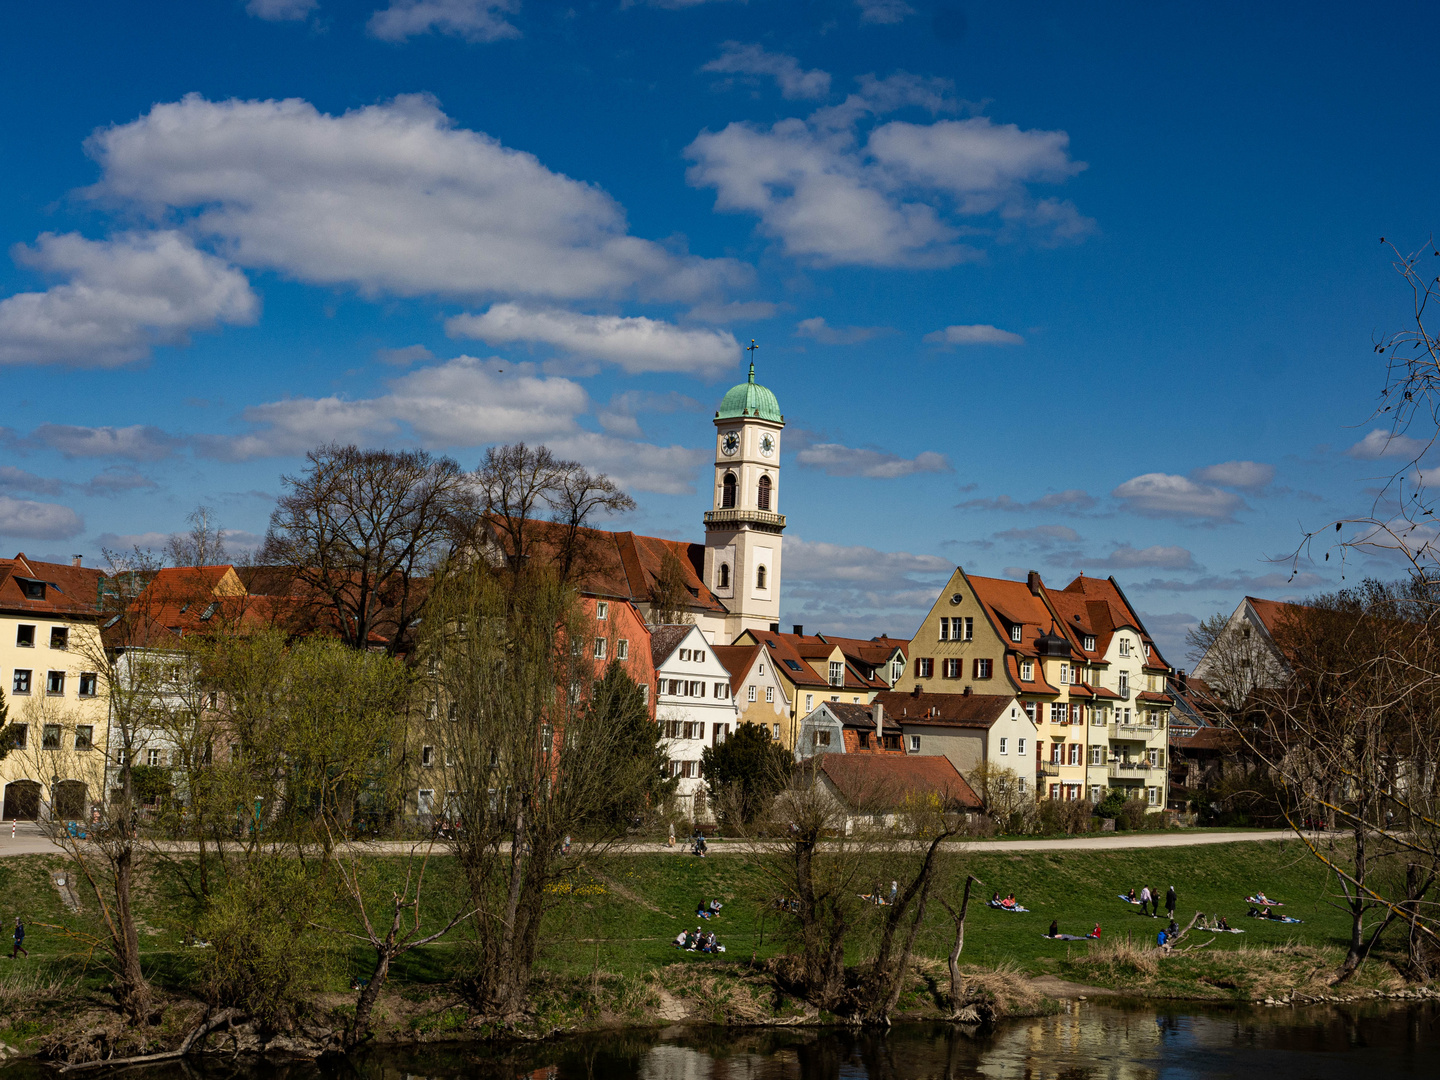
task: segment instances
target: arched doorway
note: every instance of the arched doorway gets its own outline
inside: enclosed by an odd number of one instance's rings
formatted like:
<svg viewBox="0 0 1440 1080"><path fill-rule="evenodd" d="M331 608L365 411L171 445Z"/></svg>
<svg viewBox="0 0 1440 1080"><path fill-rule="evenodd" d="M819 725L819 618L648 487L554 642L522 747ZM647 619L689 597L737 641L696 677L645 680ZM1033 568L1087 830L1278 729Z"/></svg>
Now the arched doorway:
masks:
<svg viewBox="0 0 1440 1080"><path fill-rule="evenodd" d="M86 820L88 816L88 789L85 783L73 780L60 781L55 787L53 812L54 820Z"/></svg>
<svg viewBox="0 0 1440 1080"><path fill-rule="evenodd" d="M39 814L41 787L39 783L29 780L15 780L6 785L3 803L3 818L10 820L36 820Z"/></svg>

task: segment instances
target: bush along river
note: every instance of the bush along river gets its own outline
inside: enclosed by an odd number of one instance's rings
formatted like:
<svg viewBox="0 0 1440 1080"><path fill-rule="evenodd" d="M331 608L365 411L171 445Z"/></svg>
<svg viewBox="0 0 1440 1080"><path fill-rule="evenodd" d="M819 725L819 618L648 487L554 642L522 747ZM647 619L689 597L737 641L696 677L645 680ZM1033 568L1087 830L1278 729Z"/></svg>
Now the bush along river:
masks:
<svg viewBox="0 0 1440 1080"><path fill-rule="evenodd" d="M412 1080L417 1077L552 1080L952 1080L974 1077L989 1080L1239 1080L1405 1080L1440 1076L1440 1004L1430 1001L1401 1006L1387 1003L1293 1009L1165 1007L1079 1001L1057 1015L1005 1021L991 1031L946 1024L903 1024L889 1030L685 1028L599 1034L502 1048L453 1044L377 1048L351 1056L291 1061L204 1055L176 1063L123 1070L133 1080L353 1080ZM45 1065L25 1059L0 1070L2 1080L36 1080L57 1075ZM111 1075L103 1067L79 1074L90 1078Z"/></svg>

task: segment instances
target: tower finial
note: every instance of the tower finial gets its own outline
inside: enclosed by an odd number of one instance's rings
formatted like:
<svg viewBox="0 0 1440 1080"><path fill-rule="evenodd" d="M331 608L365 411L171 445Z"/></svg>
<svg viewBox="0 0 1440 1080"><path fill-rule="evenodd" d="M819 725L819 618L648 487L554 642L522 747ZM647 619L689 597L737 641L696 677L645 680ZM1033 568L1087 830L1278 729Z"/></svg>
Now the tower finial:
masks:
<svg viewBox="0 0 1440 1080"><path fill-rule="evenodd" d="M759 348L753 338L746 351L750 353L750 361L748 382L752 384L755 382L754 376L755 372L754 365L754 352Z"/></svg>

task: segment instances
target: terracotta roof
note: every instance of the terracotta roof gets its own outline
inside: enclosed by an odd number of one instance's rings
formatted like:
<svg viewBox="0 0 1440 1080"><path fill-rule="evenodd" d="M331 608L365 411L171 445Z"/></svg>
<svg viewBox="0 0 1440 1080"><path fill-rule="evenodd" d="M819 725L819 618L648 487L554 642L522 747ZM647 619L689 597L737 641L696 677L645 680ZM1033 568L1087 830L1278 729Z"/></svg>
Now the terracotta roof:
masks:
<svg viewBox="0 0 1440 1080"><path fill-rule="evenodd" d="M949 759L941 755L923 756L840 754L820 755L820 768L844 799L853 807L890 809L899 806L911 793L936 794L948 805L978 810L982 802Z"/></svg>
<svg viewBox="0 0 1440 1080"><path fill-rule="evenodd" d="M1136 700L1140 701L1170 705L1174 705L1174 700L1169 694L1151 691L1141 691L1136 694Z"/></svg>
<svg viewBox="0 0 1440 1080"><path fill-rule="evenodd" d="M1087 617L1097 629L1108 624L1108 635L1104 643L1106 648L1115 628L1127 625L1134 627L1141 636L1142 645L1150 649L1144 666L1152 670L1169 670L1169 666L1164 660L1139 615L1130 604L1113 577L1102 579L1080 575L1059 593L1050 593L1051 599L1059 610L1065 610L1067 628L1077 621L1072 617L1078 613L1072 602L1058 599L1065 596L1084 597ZM1097 639L1097 653L1102 643ZM1076 631L1070 630L1072 638Z"/></svg>
<svg viewBox="0 0 1440 1080"><path fill-rule="evenodd" d="M1305 606L1285 602L1269 600L1246 596L1245 600L1253 609L1261 620L1267 632L1273 637L1283 622L1289 617L1305 609Z"/></svg>
<svg viewBox="0 0 1440 1080"><path fill-rule="evenodd" d="M863 692L888 688L887 681L869 678L868 669L861 671L845 657L844 649L840 649L844 662L844 687L831 687L827 677L816 672L808 660L825 660L836 650L836 644L825 641L817 635L799 635L765 631L749 630L749 635L767 646L780 674L795 684L808 687L822 687L836 691Z"/></svg>
<svg viewBox="0 0 1440 1080"><path fill-rule="evenodd" d="M27 559L22 552L11 559L0 559L0 610L18 614L48 615L63 618L98 617L106 575L97 569Z"/></svg>
<svg viewBox="0 0 1440 1080"><path fill-rule="evenodd" d="M1060 691L1046 680L1043 674L1043 666L1038 660L1034 660L1033 678L1029 680L1022 679L1019 665L1021 659L1013 653L1007 652L1005 659L1006 669L1013 683L1020 688L1020 692L1047 695L1056 695Z"/></svg>
<svg viewBox="0 0 1440 1080"><path fill-rule="evenodd" d="M650 640L653 664L658 668L679 646L680 642L695 628L692 624L665 624L651 628Z"/></svg>
<svg viewBox="0 0 1440 1080"><path fill-rule="evenodd" d="M1032 592L1027 582L967 575L966 577L977 600L986 611L1008 651L1024 656L1038 656L1036 641L1060 623L1041 597ZM1022 629L1020 642L1015 642L1010 635L1010 626L1019 624Z"/></svg>
<svg viewBox="0 0 1440 1080"><path fill-rule="evenodd" d="M886 691L877 695L875 701L884 706L886 727L891 723L918 723L987 729L1005 714L1007 707L1014 703L1013 696L1003 695L935 693L923 692L919 694Z"/></svg>
<svg viewBox="0 0 1440 1080"><path fill-rule="evenodd" d="M738 695L740 687L749 673L754 668L757 657L764 651L764 646L757 644L741 644L726 646L711 646L711 650L729 673L732 693Z"/></svg>
<svg viewBox="0 0 1440 1080"><path fill-rule="evenodd" d="M897 649L904 655L908 655L910 640L891 638L886 635L868 639L842 637L827 633L818 635L826 641L840 646L847 657L852 657L872 666L879 666L889 661Z"/></svg>
<svg viewBox="0 0 1440 1080"><path fill-rule="evenodd" d="M1179 750L1233 752L1241 747L1242 741L1236 732L1211 726L1178 729L1172 724L1167 742L1170 747Z"/></svg>

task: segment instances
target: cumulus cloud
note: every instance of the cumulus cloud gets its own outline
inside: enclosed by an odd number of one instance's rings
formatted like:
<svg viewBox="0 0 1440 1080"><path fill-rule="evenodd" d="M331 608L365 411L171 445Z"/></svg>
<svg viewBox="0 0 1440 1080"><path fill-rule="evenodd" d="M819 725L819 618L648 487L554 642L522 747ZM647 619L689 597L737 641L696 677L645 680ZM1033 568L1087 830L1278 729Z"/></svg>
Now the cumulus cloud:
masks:
<svg viewBox="0 0 1440 1080"><path fill-rule="evenodd" d="M726 303L708 302L696 305L686 312L685 318L694 321L714 323L729 323L741 321L763 321L773 318L779 311L788 306L766 301L735 301Z"/></svg>
<svg viewBox="0 0 1440 1080"><path fill-rule="evenodd" d="M1207 484L1198 483L1186 477L1161 473L1151 473L1132 478L1114 489L1111 494L1122 502L1127 510L1148 517L1194 518L1214 522L1232 520L1236 511L1246 508L1244 501L1232 492Z"/></svg>
<svg viewBox="0 0 1440 1080"><path fill-rule="evenodd" d="M924 611L933 603L939 585L953 570L953 564L944 558L902 551L883 551L864 545L842 545L787 536L783 570L787 609L790 618L806 622L811 633L821 629L869 638L883 631L908 637Z"/></svg>
<svg viewBox="0 0 1440 1080"><path fill-rule="evenodd" d="M613 396L605 406L597 411L596 418L603 429L611 435L636 438L644 437L638 419L639 415L649 413L699 412L704 409L700 402L686 395L673 391L664 394L647 391L627 391Z"/></svg>
<svg viewBox="0 0 1440 1080"><path fill-rule="evenodd" d="M549 345L580 358L613 363L629 374L660 372L695 374L703 378L715 378L734 368L740 357L739 343L729 331L681 328L666 322L645 317L625 317L609 315L587 315L554 308L537 309L504 302L479 315L456 315L445 322L449 335L479 339L493 345L521 343Z"/></svg>
<svg viewBox="0 0 1440 1080"><path fill-rule="evenodd" d="M1224 487L1238 488L1248 490L1257 490L1265 488L1273 481L1276 471L1273 465L1243 460L1226 462L1199 469L1191 474L1195 480Z"/></svg>
<svg viewBox="0 0 1440 1080"><path fill-rule="evenodd" d="M57 451L68 458L117 458L139 462L156 461L169 456L183 445L183 440L151 425L134 425L123 427L46 424L38 427L21 441L23 445L43 447Z"/></svg>
<svg viewBox="0 0 1440 1080"><path fill-rule="evenodd" d="M867 546L848 546L819 541L807 541L798 537L790 537L786 539L783 571L788 578L814 582L834 582L855 585L913 588L916 578L927 579L950 574L954 568L950 561L941 557L905 552L886 552Z"/></svg>
<svg viewBox="0 0 1440 1080"><path fill-rule="evenodd" d="M928 450L908 459L889 452L868 448L852 448L836 443L812 443L799 450L795 458L802 466L821 470L831 476L860 477L882 479L892 479L922 473L937 473L954 471L945 455Z"/></svg>
<svg viewBox="0 0 1440 1080"><path fill-rule="evenodd" d="M1013 512L1054 510L1064 512L1079 513L1091 510L1097 506L1097 500L1082 489L1067 489L1060 492L1049 493L1029 502L1022 502L1008 495L968 500L956 505L955 509L965 509Z"/></svg>
<svg viewBox="0 0 1440 1080"><path fill-rule="evenodd" d="M134 469L126 466L108 466L82 486L87 494L103 496L113 496L144 489L151 489L159 487L155 481Z"/></svg>
<svg viewBox="0 0 1440 1080"><path fill-rule="evenodd" d="M391 42L402 42L413 36L436 32L476 43L486 43L521 37L520 31L505 17L518 11L520 6L519 0L393 0L388 7L376 11L367 23L367 31L378 39Z"/></svg>
<svg viewBox="0 0 1440 1080"><path fill-rule="evenodd" d="M33 248L17 245L11 252L18 263L67 280L42 292L19 293L0 300L0 364L64 364L87 367L114 367L148 357L153 346L185 344L191 331L210 328L220 323L245 324L255 321L260 305L245 276L221 259L197 249L189 238L175 231L123 234L110 240L93 241L76 234L42 234Z"/></svg>
<svg viewBox="0 0 1440 1080"><path fill-rule="evenodd" d="M73 510L63 505L15 498L0 493L0 536L15 538L44 540L67 539L84 531L83 519Z"/></svg>
<svg viewBox="0 0 1440 1080"><path fill-rule="evenodd" d="M247 0L245 9L248 14L266 21L298 21L304 19L319 6L318 0Z"/></svg>
<svg viewBox="0 0 1440 1080"><path fill-rule="evenodd" d="M818 316L800 321L796 327L795 336L807 337L826 345L844 345L860 343L890 332L889 327L865 327L861 326L833 327L827 324L825 318Z"/></svg>
<svg viewBox="0 0 1440 1080"><path fill-rule="evenodd" d="M1400 434L1393 434L1382 429L1374 429L1346 451L1347 455L1360 460L1374 460L1390 457L1417 458L1428 448L1429 442Z"/></svg>
<svg viewBox="0 0 1440 1080"><path fill-rule="evenodd" d="M886 24L895 24L903 21L906 16L914 13L915 9L903 0L855 0L855 4L860 10L861 23Z"/></svg>
<svg viewBox="0 0 1440 1080"><path fill-rule="evenodd" d="M923 339L926 343L951 346L960 345L1017 345L1025 343L1021 335L1001 329L989 324L975 324L973 325L953 325L925 335Z"/></svg>
<svg viewBox="0 0 1440 1080"><path fill-rule="evenodd" d="M403 367L420 362L424 362L434 359L434 354L424 345L417 344L398 348L382 348L377 350L376 356L381 362L392 366Z"/></svg>
<svg viewBox="0 0 1440 1080"><path fill-rule="evenodd" d="M794 56L769 52L759 45L728 41L722 45L722 55L700 67L703 72L773 78L786 100L825 98L830 91L831 75L820 69L804 70Z"/></svg>
<svg viewBox="0 0 1440 1080"><path fill-rule="evenodd" d="M722 288L748 280L749 270L733 260L709 260L673 253L657 243L629 235L623 209L599 187L550 171L533 155L508 148L489 135L455 126L430 97L412 95L333 116L302 100L212 101L191 94L178 102L159 104L135 121L101 130L88 140L87 149L104 170L90 195L180 220L193 233L215 238L238 265L274 270L314 285L352 285L368 293L478 297L497 295L542 297L552 301L637 294L647 298L695 301L710 299Z"/></svg>
<svg viewBox="0 0 1440 1080"><path fill-rule="evenodd" d="M1126 543L1117 546L1106 556L1098 560L1081 560L1084 566L1111 569L1125 569L1148 568L1176 570L1196 569L1192 552L1180 546L1170 545L1155 545L1138 549Z"/></svg>
<svg viewBox="0 0 1440 1080"><path fill-rule="evenodd" d="M1027 543L1039 546L1049 546L1059 543L1072 543L1080 541L1080 535L1071 527L1060 525L1042 525L1029 528L1019 528L1004 530L995 534L995 539L1016 543Z"/></svg>
<svg viewBox="0 0 1440 1080"><path fill-rule="evenodd" d="M65 482L55 478L43 477L14 466L0 466L0 491L24 492L42 494L59 494L65 487Z"/></svg>
<svg viewBox="0 0 1440 1080"><path fill-rule="evenodd" d="M1253 594L1284 589L1300 591L1313 589L1324 584L1326 580L1316 573L1304 572L1294 574L1278 572L1258 575L1237 572L1229 576L1209 575L1190 581L1174 579L1153 579L1136 585L1135 589L1162 592L1206 592L1229 593L1243 592Z"/></svg>
<svg viewBox="0 0 1440 1080"><path fill-rule="evenodd" d="M7 491L54 495L71 490L77 490L89 495L103 496L157 486L153 480L126 466L109 466L82 485L56 478L40 476L12 466L0 466L0 492Z"/></svg>
<svg viewBox="0 0 1440 1080"><path fill-rule="evenodd" d="M788 118L770 126L735 121L719 132L703 131L684 151L692 164L686 175L692 186L716 189L716 210L757 215L761 232L778 240L789 255L817 265L944 266L979 257L981 250L959 238L977 239L1004 229L1031 228L1048 240L1075 239L1094 227L1069 204L1032 196L1029 184L1061 182L1085 167L1069 158L1068 136L1062 131L1024 130L983 117L918 124L896 120L875 126L862 138L862 123L905 106L936 111L957 108L945 83L902 74L883 79L864 77L859 91L839 105L820 109L806 119Z"/></svg>

